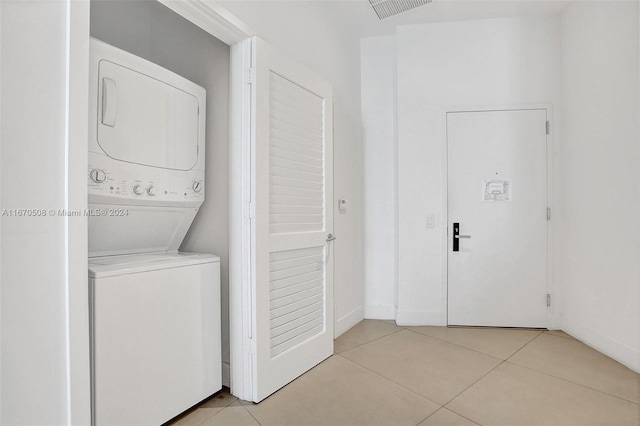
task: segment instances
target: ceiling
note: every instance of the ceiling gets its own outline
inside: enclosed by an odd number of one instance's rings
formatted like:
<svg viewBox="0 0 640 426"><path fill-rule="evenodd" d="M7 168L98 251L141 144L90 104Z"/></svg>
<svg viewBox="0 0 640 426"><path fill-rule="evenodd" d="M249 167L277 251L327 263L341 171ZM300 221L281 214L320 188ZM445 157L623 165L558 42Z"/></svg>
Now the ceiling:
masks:
<svg viewBox="0 0 640 426"><path fill-rule="evenodd" d="M434 22L497 18L528 15L550 15L559 13L570 4L576 1L556 0L435 0L431 3L383 20L378 19L368 0L228 0L219 2L231 12L242 18L249 15L256 16L256 12L261 9L272 13L277 10L284 14L294 17L306 9L313 10L314 15L320 12L326 17L331 15L340 31L348 30L354 36L361 37L390 34L395 34L397 26ZM259 22L246 22L250 26L260 26ZM266 17L271 13L265 13Z"/></svg>

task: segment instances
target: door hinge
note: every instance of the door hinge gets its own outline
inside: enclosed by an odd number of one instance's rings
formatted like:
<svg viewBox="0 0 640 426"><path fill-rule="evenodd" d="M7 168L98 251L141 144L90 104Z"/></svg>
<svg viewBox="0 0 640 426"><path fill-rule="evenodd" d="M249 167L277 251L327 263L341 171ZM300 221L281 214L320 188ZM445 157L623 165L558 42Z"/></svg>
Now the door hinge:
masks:
<svg viewBox="0 0 640 426"><path fill-rule="evenodd" d="M551 219L551 208L549 207L547 207L547 221L550 221Z"/></svg>
<svg viewBox="0 0 640 426"><path fill-rule="evenodd" d="M255 84L256 80L256 72L255 68L252 67L245 70L245 83L248 84Z"/></svg>
<svg viewBox="0 0 640 426"><path fill-rule="evenodd" d="M546 135L550 135L550 121L546 121Z"/></svg>
<svg viewBox="0 0 640 426"><path fill-rule="evenodd" d="M548 293L547 292L546 299L546 303L547 307L550 307L551 305L551 295Z"/></svg>
<svg viewBox="0 0 640 426"><path fill-rule="evenodd" d="M250 354L255 355L257 352L257 348L255 339L249 338L248 340L247 338L247 343L248 347L246 348Z"/></svg>
<svg viewBox="0 0 640 426"><path fill-rule="evenodd" d="M256 213L255 204L253 203L247 203L249 204L244 204L243 209L243 216L250 219L254 218Z"/></svg>

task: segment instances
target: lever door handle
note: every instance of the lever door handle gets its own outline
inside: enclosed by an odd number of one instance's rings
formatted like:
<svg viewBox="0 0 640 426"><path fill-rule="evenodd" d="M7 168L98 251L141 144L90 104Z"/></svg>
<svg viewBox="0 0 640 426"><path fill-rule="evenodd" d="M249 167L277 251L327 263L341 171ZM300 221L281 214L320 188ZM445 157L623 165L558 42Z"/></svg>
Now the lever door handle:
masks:
<svg viewBox="0 0 640 426"><path fill-rule="evenodd" d="M338 237L335 236L331 233L330 233L327 235L326 242L329 242L334 240Z"/></svg>
<svg viewBox="0 0 640 426"><path fill-rule="evenodd" d="M452 251L455 252L459 252L459 240L462 239L469 239L472 237L469 235L461 235L460 232L460 223L456 222L454 223L453 224L453 232Z"/></svg>

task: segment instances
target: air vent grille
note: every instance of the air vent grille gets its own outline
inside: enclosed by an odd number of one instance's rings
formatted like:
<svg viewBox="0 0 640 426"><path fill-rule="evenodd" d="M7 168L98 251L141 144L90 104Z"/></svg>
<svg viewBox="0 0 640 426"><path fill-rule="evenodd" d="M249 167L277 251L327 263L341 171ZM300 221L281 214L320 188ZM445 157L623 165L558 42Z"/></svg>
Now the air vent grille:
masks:
<svg viewBox="0 0 640 426"><path fill-rule="evenodd" d="M370 0L371 4L378 16L381 20L409 10L432 2L432 0Z"/></svg>

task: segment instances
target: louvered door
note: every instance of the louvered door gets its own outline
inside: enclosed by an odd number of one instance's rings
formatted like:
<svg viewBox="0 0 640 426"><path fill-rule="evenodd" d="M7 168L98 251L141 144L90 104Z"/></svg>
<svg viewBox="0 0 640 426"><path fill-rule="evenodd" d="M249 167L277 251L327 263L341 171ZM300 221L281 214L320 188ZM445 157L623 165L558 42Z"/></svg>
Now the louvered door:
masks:
<svg viewBox="0 0 640 426"><path fill-rule="evenodd" d="M255 208L254 249L255 339L253 401L261 400L331 355L333 351L333 278L332 243L327 241L327 234L333 232L332 199L332 89L330 84L259 39L255 39L253 45L255 78L254 87L255 110L254 173L253 177Z"/></svg>

